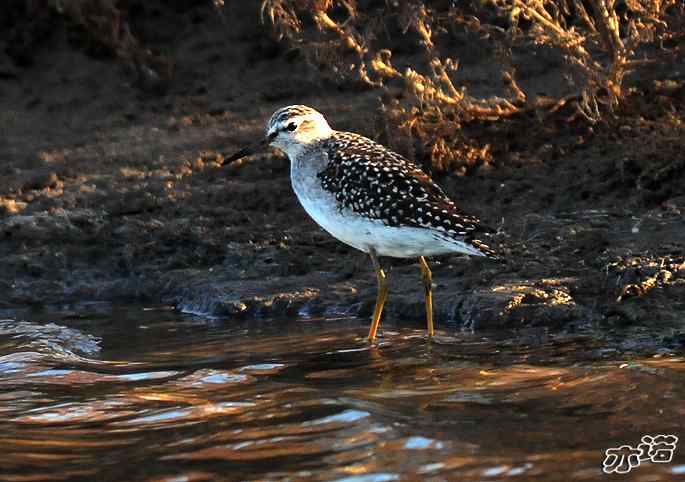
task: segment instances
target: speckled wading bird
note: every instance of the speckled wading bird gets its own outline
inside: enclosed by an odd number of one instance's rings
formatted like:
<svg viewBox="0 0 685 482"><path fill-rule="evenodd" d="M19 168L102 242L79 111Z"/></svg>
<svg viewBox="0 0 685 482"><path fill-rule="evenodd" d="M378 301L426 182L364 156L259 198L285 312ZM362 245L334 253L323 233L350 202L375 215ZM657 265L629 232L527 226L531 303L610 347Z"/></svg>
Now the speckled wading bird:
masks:
<svg viewBox="0 0 685 482"><path fill-rule="evenodd" d="M494 251L482 241L493 231L483 225L476 217L465 214L451 201L437 184L417 166L400 155L361 135L333 130L321 113L307 106L291 105L277 110L267 122L265 138L225 159L224 166L270 145L284 151L290 159L292 187L304 209L320 226L340 241L369 254L378 278L378 294L368 338L375 340L388 289L384 272L379 261L380 256L404 258L418 257L424 285L428 335L433 337L432 275L424 256L452 253L494 257Z"/></svg>

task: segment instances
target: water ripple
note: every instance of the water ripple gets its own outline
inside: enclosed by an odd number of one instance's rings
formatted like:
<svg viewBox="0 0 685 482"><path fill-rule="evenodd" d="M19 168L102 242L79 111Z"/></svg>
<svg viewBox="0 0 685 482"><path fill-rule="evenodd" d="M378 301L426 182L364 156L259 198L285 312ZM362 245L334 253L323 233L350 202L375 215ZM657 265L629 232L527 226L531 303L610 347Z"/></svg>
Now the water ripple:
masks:
<svg viewBox="0 0 685 482"><path fill-rule="evenodd" d="M117 311L118 319L90 324L82 317L48 324L0 319L0 448L0 478L11 480L143 480L151 482L222 480L334 480L354 482L379 482L395 480L515 480L556 481L597 479L605 449L623 443L636 443L642 433L675 433L682 428L683 407L675 401L685 399L685 362L682 358L602 353L593 338L571 338L523 348L510 338L454 334L427 343L422 330L386 327L381 344L369 345L364 339L366 328L360 320L298 323L285 321L208 322L174 312ZM636 468L646 480L670 480L685 473L683 463L651 464Z"/></svg>

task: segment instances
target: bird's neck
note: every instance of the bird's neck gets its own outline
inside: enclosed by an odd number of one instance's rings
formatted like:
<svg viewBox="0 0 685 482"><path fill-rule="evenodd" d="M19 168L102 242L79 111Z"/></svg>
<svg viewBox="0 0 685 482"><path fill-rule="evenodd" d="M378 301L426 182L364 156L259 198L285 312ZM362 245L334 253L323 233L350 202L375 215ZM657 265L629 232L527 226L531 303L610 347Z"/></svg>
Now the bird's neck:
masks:
<svg viewBox="0 0 685 482"><path fill-rule="evenodd" d="M285 151L290 160L290 170L293 187L297 189L297 185L304 186L308 186L311 184L310 188L314 188L319 183L318 174L326 169L329 161L324 146L326 139L310 144L302 144L295 148Z"/></svg>
<svg viewBox="0 0 685 482"><path fill-rule="evenodd" d="M335 131L331 130L322 135L312 136L299 142L287 144L283 149L293 165L293 168L311 168L319 171L323 169L327 163L325 156L322 149L323 144L333 136Z"/></svg>

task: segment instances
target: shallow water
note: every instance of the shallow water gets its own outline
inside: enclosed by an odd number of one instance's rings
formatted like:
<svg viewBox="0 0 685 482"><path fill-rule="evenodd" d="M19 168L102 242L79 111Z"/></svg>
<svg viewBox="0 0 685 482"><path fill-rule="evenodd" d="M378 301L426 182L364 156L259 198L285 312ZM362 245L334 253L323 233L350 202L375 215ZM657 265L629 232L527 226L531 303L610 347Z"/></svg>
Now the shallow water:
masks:
<svg viewBox="0 0 685 482"><path fill-rule="evenodd" d="M429 344L419 327L400 327L387 323L381 340L375 346L365 343L366 323L357 319L229 321L213 320L161 310L83 306L76 309L0 314L0 352L0 480L17 481L63 480L189 481L216 480L342 480L360 482L400 480L533 480L538 481L601 480L605 449L627 444L636 447L643 435L674 434L682 439L670 463L643 462L629 474L642 481L685 480L685 360L677 355L621 352L591 334L568 335L444 332Z"/></svg>

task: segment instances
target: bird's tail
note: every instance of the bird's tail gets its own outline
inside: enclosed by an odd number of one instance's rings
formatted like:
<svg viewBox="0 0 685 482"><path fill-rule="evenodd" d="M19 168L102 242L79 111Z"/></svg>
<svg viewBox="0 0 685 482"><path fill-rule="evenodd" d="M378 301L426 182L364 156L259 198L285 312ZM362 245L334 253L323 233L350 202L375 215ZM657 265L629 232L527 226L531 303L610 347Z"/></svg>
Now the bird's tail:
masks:
<svg viewBox="0 0 685 482"><path fill-rule="evenodd" d="M499 260L501 259L496 251L492 247L481 240L477 239L470 239L469 242L475 248L486 257L490 259ZM490 233L484 233L486 236Z"/></svg>

